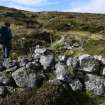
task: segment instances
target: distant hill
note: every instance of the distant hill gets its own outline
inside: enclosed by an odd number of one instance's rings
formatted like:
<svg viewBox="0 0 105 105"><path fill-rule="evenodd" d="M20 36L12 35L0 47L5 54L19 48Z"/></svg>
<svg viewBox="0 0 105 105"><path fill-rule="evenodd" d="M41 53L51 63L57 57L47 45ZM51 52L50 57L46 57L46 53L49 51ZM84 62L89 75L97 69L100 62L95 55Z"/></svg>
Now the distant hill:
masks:
<svg viewBox="0 0 105 105"><path fill-rule="evenodd" d="M1 5L0 10L0 22L5 21L3 20L8 20L8 19L12 21L13 24L18 25L22 25L26 27L27 28L33 28L37 27L50 29L53 30L58 30L62 31L69 30L78 30L82 31L99 32L104 33L105 31L105 15L103 14L97 14L81 13L77 13L61 12L43 12L45 11L41 12L32 12L21 10L19 10L11 8L3 7Z"/></svg>

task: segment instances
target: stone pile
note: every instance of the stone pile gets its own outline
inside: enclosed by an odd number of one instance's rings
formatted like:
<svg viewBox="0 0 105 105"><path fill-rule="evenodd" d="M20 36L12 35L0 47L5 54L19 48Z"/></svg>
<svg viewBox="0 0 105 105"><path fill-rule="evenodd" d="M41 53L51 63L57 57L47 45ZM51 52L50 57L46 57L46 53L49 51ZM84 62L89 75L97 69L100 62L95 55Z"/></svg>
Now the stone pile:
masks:
<svg viewBox="0 0 105 105"><path fill-rule="evenodd" d="M60 64L56 66L59 68L56 68L56 73L57 79L60 79L66 81L70 85L72 89L76 91L76 90L80 90L91 91L96 95L103 96L105 96L105 79L104 75L105 65L103 61L104 61L104 58L100 59L96 58L95 56L91 56L86 54L87 55L82 55L76 58L77 57L68 57L67 60L62 59L63 65L62 63L58 63Z"/></svg>
<svg viewBox="0 0 105 105"><path fill-rule="evenodd" d="M0 66L0 96L3 96L7 94L11 94L15 92L18 88L21 89L25 90L26 89L30 89L34 87L37 87L42 85L44 81L50 81L48 77L48 73L52 73L52 71L55 75L55 79L51 81L58 81L56 80L62 81L67 84L71 87L73 91L78 91L76 90L83 91L92 91L95 95L104 96L105 96L105 59L100 56L93 56L85 54L78 57L67 57L63 55L56 56L50 49L38 46L37 45L32 55L32 57L19 57L18 60L14 60L11 62L10 63L9 68L4 67L1 63Z"/></svg>

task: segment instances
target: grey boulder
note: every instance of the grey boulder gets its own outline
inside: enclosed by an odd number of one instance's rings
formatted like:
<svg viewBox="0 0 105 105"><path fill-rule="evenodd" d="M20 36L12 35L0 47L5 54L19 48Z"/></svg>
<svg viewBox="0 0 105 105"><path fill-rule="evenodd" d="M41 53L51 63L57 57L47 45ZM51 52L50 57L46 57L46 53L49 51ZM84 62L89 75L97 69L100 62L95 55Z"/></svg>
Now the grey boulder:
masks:
<svg viewBox="0 0 105 105"><path fill-rule="evenodd" d="M44 69L46 69L51 66L52 62L53 64L53 59L54 59L53 55L42 55L40 58L40 62Z"/></svg>
<svg viewBox="0 0 105 105"><path fill-rule="evenodd" d="M86 90L93 92L95 95L101 96L105 96L105 79L101 79L101 78L94 75L89 74L88 77L90 79L85 82Z"/></svg>
<svg viewBox="0 0 105 105"><path fill-rule="evenodd" d="M81 80L75 79L71 81L72 82L68 84L71 86L71 87L73 91L75 91L80 90L81 92L83 85L82 87L82 83L79 81Z"/></svg>
<svg viewBox="0 0 105 105"><path fill-rule="evenodd" d="M67 66L66 65L59 62L55 65L55 69L57 69L55 71L56 79L64 80L66 78L64 78L67 73Z"/></svg>
<svg viewBox="0 0 105 105"><path fill-rule="evenodd" d="M99 60L98 60L91 56L87 55L83 55L79 57L80 63L80 68L79 69L83 71L90 72L95 72L99 73L100 71L99 72L100 67L100 63Z"/></svg>
<svg viewBox="0 0 105 105"><path fill-rule="evenodd" d="M36 50L35 48L33 55L31 56L35 59L39 59L41 55L45 53L47 50L46 48L41 48L40 46L36 46Z"/></svg>
<svg viewBox="0 0 105 105"><path fill-rule="evenodd" d="M70 57L68 58L66 63L68 67L70 67L74 69L77 69L78 63L78 59L75 57Z"/></svg>
<svg viewBox="0 0 105 105"><path fill-rule="evenodd" d="M10 77L7 76L6 73L2 72L0 74L0 85L11 85L10 82Z"/></svg>
<svg viewBox="0 0 105 105"><path fill-rule="evenodd" d="M16 71L12 73L12 76L15 81L17 85L18 86L22 88L31 88L35 86L36 80L36 74L29 70L25 70L24 66L23 68L21 68Z"/></svg>
<svg viewBox="0 0 105 105"><path fill-rule="evenodd" d="M102 71L102 75L105 75L105 66Z"/></svg>

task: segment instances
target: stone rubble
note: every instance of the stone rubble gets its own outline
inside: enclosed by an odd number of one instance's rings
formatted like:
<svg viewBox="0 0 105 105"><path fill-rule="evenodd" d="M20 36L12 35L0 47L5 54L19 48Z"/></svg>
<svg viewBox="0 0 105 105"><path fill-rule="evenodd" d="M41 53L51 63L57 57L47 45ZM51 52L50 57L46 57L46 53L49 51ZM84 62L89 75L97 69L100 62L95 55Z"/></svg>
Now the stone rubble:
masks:
<svg viewBox="0 0 105 105"><path fill-rule="evenodd" d="M96 95L101 96L105 96L105 58L103 58L100 56L93 56L86 54L82 55L78 57L70 57L64 55L54 56L53 52L47 48L36 46L31 58L25 57L19 57L18 60L14 60L10 63L9 68L4 67L1 63L0 66L0 96L7 95L5 94L11 93L11 94L15 92L15 88L29 89L32 88L37 87L42 85L44 81L55 81L59 80L62 81L67 84L71 87L73 91L77 91L80 90L80 91L84 90L93 92ZM54 79L52 80L49 79L49 73L54 73L55 75Z"/></svg>

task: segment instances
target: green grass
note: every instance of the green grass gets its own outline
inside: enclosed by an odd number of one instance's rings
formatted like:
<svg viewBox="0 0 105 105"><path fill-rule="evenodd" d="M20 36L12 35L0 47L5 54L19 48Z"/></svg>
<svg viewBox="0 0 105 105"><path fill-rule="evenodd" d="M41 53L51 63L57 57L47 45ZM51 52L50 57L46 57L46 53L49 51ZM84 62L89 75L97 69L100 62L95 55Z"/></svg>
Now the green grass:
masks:
<svg viewBox="0 0 105 105"><path fill-rule="evenodd" d="M89 40L84 46L84 52L92 55L103 55L101 56L105 57L105 41L103 40Z"/></svg>

